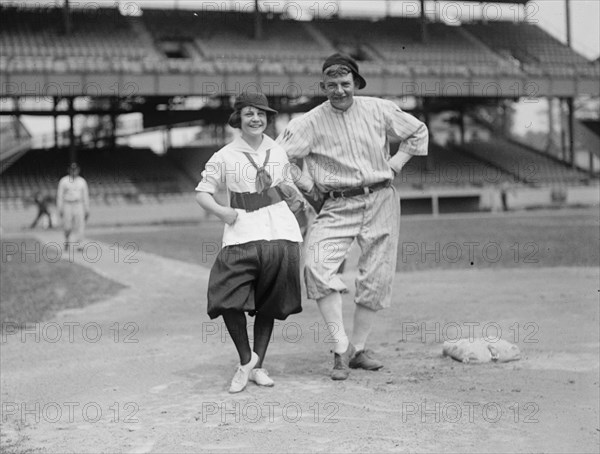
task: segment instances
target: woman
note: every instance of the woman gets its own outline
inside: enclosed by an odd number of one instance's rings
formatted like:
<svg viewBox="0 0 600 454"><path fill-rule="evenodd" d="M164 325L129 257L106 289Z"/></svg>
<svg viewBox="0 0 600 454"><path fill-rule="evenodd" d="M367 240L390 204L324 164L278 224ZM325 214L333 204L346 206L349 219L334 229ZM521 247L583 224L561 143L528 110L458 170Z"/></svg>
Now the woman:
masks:
<svg viewBox="0 0 600 454"><path fill-rule="evenodd" d="M276 111L269 107L266 96L260 93L242 93L236 100L229 122L230 126L241 130L241 135L214 154L208 162L197 187L197 201L202 208L224 221L223 246L210 273L208 293L208 315L213 319L221 315L237 349L240 361L228 392L235 393L242 391L250 380L261 386L273 386L274 382L262 366L274 325L274 319L284 320L291 314L302 312L299 270L301 233L295 217L276 186L287 179L289 164L284 150L264 133L268 120ZM255 317L253 349L251 351L246 325L246 312ZM214 198L215 191L227 187L230 206L220 205Z"/></svg>

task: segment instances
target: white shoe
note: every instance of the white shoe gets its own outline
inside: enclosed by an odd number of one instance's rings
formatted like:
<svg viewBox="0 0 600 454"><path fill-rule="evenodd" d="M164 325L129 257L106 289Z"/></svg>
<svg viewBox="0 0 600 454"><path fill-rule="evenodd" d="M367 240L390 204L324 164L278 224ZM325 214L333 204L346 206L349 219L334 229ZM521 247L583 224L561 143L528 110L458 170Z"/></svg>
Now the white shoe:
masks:
<svg viewBox="0 0 600 454"><path fill-rule="evenodd" d="M257 363L259 359L258 355L254 352L252 352L251 360L247 364L243 365L238 365L236 372L233 378L229 389L229 393L236 393L240 392L244 390L247 384L250 374L254 367Z"/></svg>
<svg viewBox="0 0 600 454"><path fill-rule="evenodd" d="M255 383L260 386L270 387L274 386L274 381L268 376L268 372L264 369L260 368L252 369L250 374L249 379Z"/></svg>

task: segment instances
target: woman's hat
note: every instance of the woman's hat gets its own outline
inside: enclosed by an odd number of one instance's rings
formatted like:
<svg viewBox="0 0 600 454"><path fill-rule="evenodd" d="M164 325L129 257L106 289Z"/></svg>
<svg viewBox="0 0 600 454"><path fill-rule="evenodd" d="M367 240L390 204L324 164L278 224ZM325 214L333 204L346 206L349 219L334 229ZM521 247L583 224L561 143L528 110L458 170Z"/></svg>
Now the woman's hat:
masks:
<svg viewBox="0 0 600 454"><path fill-rule="evenodd" d="M269 107L267 97L262 93L248 93L244 92L239 95L236 99L234 105L234 110L240 110L245 107L251 106L264 111L274 113L278 113L277 111Z"/></svg>
<svg viewBox="0 0 600 454"><path fill-rule="evenodd" d="M327 58L324 63L322 68L322 72L326 72L324 71L331 66L336 65L342 65L347 67L351 70L358 83L356 88L361 89L366 86L366 82L364 78L359 74L359 70L357 62L353 58L348 55L339 53L335 53Z"/></svg>

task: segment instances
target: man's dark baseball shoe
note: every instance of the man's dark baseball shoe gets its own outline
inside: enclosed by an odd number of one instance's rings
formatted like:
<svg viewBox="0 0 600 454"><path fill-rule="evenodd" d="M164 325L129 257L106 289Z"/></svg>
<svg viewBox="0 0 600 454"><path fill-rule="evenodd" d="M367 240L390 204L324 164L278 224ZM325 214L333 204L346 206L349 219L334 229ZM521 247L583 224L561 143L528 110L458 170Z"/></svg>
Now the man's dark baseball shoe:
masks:
<svg viewBox="0 0 600 454"><path fill-rule="evenodd" d="M349 364L350 367L355 369L360 368L367 370L377 370L383 367L382 363L371 356L374 353L370 350L362 350L358 352L350 359Z"/></svg>
<svg viewBox="0 0 600 454"><path fill-rule="evenodd" d="M334 353L334 365L333 370L331 376L332 380L346 380L348 377L350 372L349 365L350 360L354 355L356 351L353 345L350 343L345 353L342 354Z"/></svg>

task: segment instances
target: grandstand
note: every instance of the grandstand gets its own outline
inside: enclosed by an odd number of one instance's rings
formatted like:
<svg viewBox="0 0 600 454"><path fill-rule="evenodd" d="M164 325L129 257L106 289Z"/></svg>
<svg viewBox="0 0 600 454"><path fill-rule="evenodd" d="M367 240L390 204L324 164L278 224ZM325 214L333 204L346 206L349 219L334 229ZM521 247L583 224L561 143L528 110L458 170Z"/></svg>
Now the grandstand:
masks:
<svg viewBox="0 0 600 454"><path fill-rule="evenodd" d="M282 73L292 78L319 64L323 57L337 50L352 53L376 73L400 71L412 81L423 75L447 75L485 77L526 76L530 78L557 76L574 76L591 79L600 75L598 62L590 62L534 24L505 22L472 23L457 27L435 22L427 23L427 40L422 41L420 20L415 18L385 18L378 20L342 19L334 16L309 22L293 20L274 13L261 13L262 37L255 37L255 14L242 12L145 9L141 17L124 16L115 8L72 10L73 31L69 34L64 33L60 10L56 8L29 8L0 5L5 24L0 31L0 71L7 74L86 72L139 74L148 71L160 74L178 72L210 75ZM153 95L161 81L142 88L140 94ZM192 82L188 94L201 94ZM583 89L599 91L587 85Z"/></svg>
<svg viewBox="0 0 600 454"><path fill-rule="evenodd" d="M454 188L485 187L483 186L498 185L507 182L515 184L522 184L523 182L512 175L509 169L505 169L474 156L464 153L461 149L449 147L442 147L434 142L430 144L428 157L414 157L402 170L398 183L402 189L412 188L422 190L426 188L434 188L440 190Z"/></svg>
<svg viewBox="0 0 600 454"><path fill-rule="evenodd" d="M475 75L486 75L495 74L512 75L521 73L514 65L498 56L485 46L465 36L463 30L440 23L432 23L428 25L427 43L420 40L421 27L418 20L409 18L386 18L376 23L366 20L327 20L315 21L315 27L339 48L346 49L354 54L368 56L384 66L388 64L402 65L417 76L430 75L448 75L469 76L472 70Z"/></svg>
<svg viewBox="0 0 600 454"><path fill-rule="evenodd" d="M7 121L2 120L0 123L0 137L2 140L2 145L0 148L0 161L3 169L7 168L31 148L31 134L18 118L12 118Z"/></svg>
<svg viewBox="0 0 600 454"><path fill-rule="evenodd" d="M143 27L139 27L135 18L128 18L121 16L117 9L77 10L72 11L73 30L68 35L64 33L62 11L57 8L10 8L2 7L0 11L3 19L3 25L0 34L0 54L3 56L7 71L17 72L21 71L28 72L53 71L59 72L76 71L102 72L108 69L114 71L133 69L126 63L130 61L141 61L153 56L158 58L159 54L154 48L152 40Z"/></svg>
<svg viewBox="0 0 600 454"><path fill-rule="evenodd" d="M115 151L109 150L84 150L79 153L78 160L82 169L82 175L88 181L91 202L104 204L127 203L140 203L142 196L159 197L164 194L188 192L193 189L195 183L169 158L157 155L148 149L121 149ZM3 173L0 179L0 190L2 200L8 204L19 205L19 201L27 200L37 191L47 194L54 194L60 178L67 173L64 163L68 162L68 149L63 149L58 151L34 150L29 152Z"/></svg>
<svg viewBox="0 0 600 454"><path fill-rule="evenodd" d="M537 186L558 184L573 185L589 183L589 174L579 169L567 166L556 158L520 144L512 142L502 137L495 136L491 141L474 141L455 147L459 151L472 157L480 162L484 162L497 168L506 174L512 175L513 180L532 186Z"/></svg>
<svg viewBox="0 0 600 454"><path fill-rule="evenodd" d="M269 39L253 40L254 20L253 15L206 11L199 15L193 15L183 11L148 10L143 16L146 25L151 34L159 41L186 41L195 45L191 58L213 61L226 60L255 62L267 60L273 62L293 60L320 60L335 49L324 45L314 38L306 23L287 20L277 17L264 21L263 35ZM302 43L301 48L295 43Z"/></svg>
<svg viewBox="0 0 600 454"><path fill-rule="evenodd" d="M598 66L590 63L589 61L536 26L526 23L498 22L487 22L485 23L465 24L464 29L501 54L521 63L524 68L538 68L554 76L588 75L599 78Z"/></svg>
<svg viewBox="0 0 600 454"><path fill-rule="evenodd" d="M320 94L316 85L322 58L338 50L355 56L369 83L364 94L397 98L408 95L416 99L412 112L426 121L446 110L465 115L466 107L480 102L487 105L526 96L572 99L580 95L599 96L600 61L590 61L532 23L495 21L466 23L459 26L407 17L387 17L375 20L329 17L299 22L279 13L145 9L140 16L123 15L117 8L71 9L67 28L64 9L0 5L4 25L0 30L0 96L21 98L48 86L52 90L41 93L55 99L68 98L69 110L5 111L2 115L73 115L107 114L114 118L125 112L142 112L145 123L154 127L192 121L203 127L222 120L230 109L228 97L250 82L267 92L275 106L285 115L312 106ZM18 119L2 125L2 153L1 200L13 202L28 197L35 188L53 192L67 162L78 156L96 203L136 203L146 196L189 191L214 148L191 150L170 150L162 157L145 150L96 148L73 133L69 149L33 150L23 155L32 145L31 138ZM591 161L599 135L570 117L571 134L577 142L553 157L541 150L531 149L494 130L487 141L475 140L446 144L432 140L429 158L414 158L397 183L405 190L419 191L468 190L472 193L508 182L516 186L586 185L597 182L597 169ZM218 106L199 110L171 109L176 96L207 96ZM93 111L77 111L71 103L75 97L90 94L98 100ZM589 169L576 168L573 148L579 146L591 152ZM528 91L527 84L536 86L535 94Z"/></svg>

